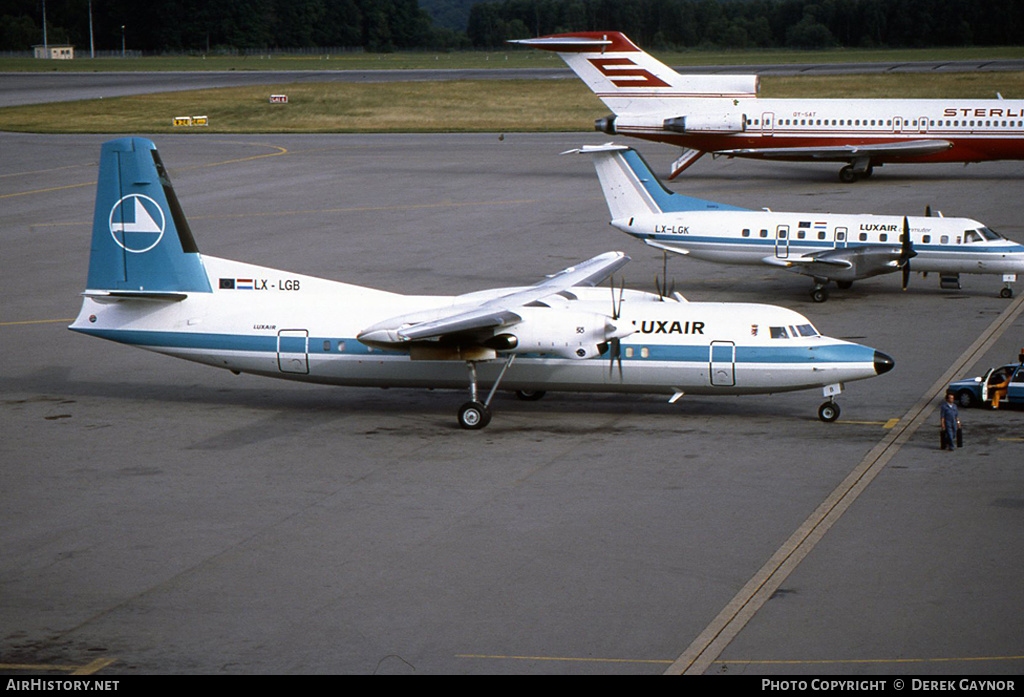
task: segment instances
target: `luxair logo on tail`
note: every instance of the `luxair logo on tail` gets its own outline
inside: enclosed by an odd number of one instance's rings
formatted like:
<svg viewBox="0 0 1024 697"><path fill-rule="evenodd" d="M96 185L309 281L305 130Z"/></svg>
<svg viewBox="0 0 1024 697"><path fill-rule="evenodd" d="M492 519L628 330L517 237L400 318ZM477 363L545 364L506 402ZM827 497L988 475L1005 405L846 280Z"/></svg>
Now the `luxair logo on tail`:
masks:
<svg viewBox="0 0 1024 697"><path fill-rule="evenodd" d="M109 218L109 228L114 241L122 248L131 253L145 253L156 247L162 239L166 226L166 219L158 203L153 199L142 194L130 194L120 199L111 210Z"/></svg>
<svg viewBox="0 0 1024 697"><path fill-rule="evenodd" d="M89 290L129 292L135 297L149 297L151 293L163 298L165 293L212 292L202 259L162 161L152 142L143 138L122 138L104 144L101 152L99 177L94 215L88 286Z"/></svg>

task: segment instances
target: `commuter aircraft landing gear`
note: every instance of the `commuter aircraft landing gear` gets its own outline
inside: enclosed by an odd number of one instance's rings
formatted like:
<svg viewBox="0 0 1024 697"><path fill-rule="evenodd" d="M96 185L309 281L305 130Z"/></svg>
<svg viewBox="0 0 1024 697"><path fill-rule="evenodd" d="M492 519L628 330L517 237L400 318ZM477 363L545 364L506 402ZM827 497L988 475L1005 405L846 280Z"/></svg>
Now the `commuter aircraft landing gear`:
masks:
<svg viewBox="0 0 1024 697"><path fill-rule="evenodd" d="M1000 291L1000 297L1008 299L1013 297L1013 292L1012 283L1016 281L1016 274L1004 274L1002 278L1004 286Z"/></svg>
<svg viewBox="0 0 1024 697"><path fill-rule="evenodd" d="M839 405L835 401L831 400L825 402L819 407L818 414L819 419L824 422L831 423L837 420L841 412Z"/></svg>
<svg viewBox="0 0 1024 697"><path fill-rule="evenodd" d="M814 302L819 303L827 301L830 296L828 286L827 288L828 279L824 279L815 277L815 284L811 292L811 297Z"/></svg>
<svg viewBox="0 0 1024 697"><path fill-rule="evenodd" d="M823 389L823 394L828 400L821 404L818 411L818 416L820 420L827 423L831 423L837 420L841 412L839 405L835 402L835 397L841 393L843 388L842 383L834 383L836 384L826 385Z"/></svg>
<svg viewBox="0 0 1024 697"><path fill-rule="evenodd" d="M478 396L476 361L466 361L470 374L470 400L460 407L458 413L458 422L462 428L470 430L478 430L487 426L491 420L490 403L507 370L512 364L515 358L515 354L511 354L506 361L485 400L480 403Z"/></svg>

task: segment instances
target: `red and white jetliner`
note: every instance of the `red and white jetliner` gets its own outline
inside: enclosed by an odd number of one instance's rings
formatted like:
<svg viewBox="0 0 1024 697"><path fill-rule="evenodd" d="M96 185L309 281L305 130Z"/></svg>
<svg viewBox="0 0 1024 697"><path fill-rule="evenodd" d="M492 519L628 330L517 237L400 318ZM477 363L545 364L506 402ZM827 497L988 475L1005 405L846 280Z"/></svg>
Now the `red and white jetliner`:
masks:
<svg viewBox="0 0 1024 697"><path fill-rule="evenodd" d="M662 63L617 32L581 32L512 42L557 53L614 113L595 122L596 130L682 146L685 150L673 165L671 179L704 155L782 160L845 162L839 178L848 184L871 174L874 166L895 162L973 162L1024 159L1024 100L990 99L759 99L757 75L682 75Z"/></svg>

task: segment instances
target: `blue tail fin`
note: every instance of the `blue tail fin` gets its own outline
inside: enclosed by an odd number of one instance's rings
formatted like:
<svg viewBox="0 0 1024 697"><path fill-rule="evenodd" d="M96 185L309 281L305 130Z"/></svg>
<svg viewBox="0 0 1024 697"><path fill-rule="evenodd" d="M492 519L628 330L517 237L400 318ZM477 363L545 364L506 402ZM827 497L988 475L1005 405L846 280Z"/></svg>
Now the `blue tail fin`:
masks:
<svg viewBox="0 0 1024 697"><path fill-rule="evenodd" d="M670 191L660 181L637 151L629 147L609 144L600 146L587 146L571 152L591 154L613 219L623 218L650 213L705 211L741 211L746 209L726 204L699 199Z"/></svg>
<svg viewBox="0 0 1024 697"><path fill-rule="evenodd" d="M156 148L151 141L141 138L122 138L105 143L102 148L94 218L90 261L87 288L94 291L161 292L211 292L209 281L191 232Z"/></svg>

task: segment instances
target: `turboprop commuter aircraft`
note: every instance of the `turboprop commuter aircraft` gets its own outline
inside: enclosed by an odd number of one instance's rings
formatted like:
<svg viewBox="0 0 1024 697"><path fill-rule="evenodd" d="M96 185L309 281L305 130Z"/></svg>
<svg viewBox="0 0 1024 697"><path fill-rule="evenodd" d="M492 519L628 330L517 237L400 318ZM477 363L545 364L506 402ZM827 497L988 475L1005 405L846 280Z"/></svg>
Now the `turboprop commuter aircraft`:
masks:
<svg viewBox="0 0 1024 697"><path fill-rule="evenodd" d="M489 290L456 296L409 296L201 255L153 142L140 138L108 141L102 148L87 286L81 310L71 330L229 370L315 383L381 387L470 388L471 399L458 410L462 428L483 428L490 419L489 403L499 386L535 398L544 390L665 394L673 402L685 394L739 394L770 393L821 387L828 400L818 409L821 420L832 421L840 414L834 399L847 381L872 377L892 369L893 359L872 348L820 335L806 318L782 307L750 304L692 303L632 290L594 287L629 261L621 252L604 253L530 286ZM479 397L478 382L491 385L486 398Z"/></svg>
<svg viewBox="0 0 1024 697"><path fill-rule="evenodd" d="M660 250L715 262L774 266L810 276L816 281L811 296L817 302L827 301L829 280L846 289L856 280L901 270L905 290L912 270L939 273L942 285L959 287L959 273L1002 274L1004 285L999 295L1010 298L1017 272L1024 273L1024 247L974 220L964 218L888 216L878 215L756 211L677 194L664 187L635 149L609 143L568 152L591 154L611 214L611 225Z"/></svg>
<svg viewBox="0 0 1024 697"><path fill-rule="evenodd" d="M985 99L759 99L757 75L681 75L637 47L619 32L584 32L513 41L539 49L555 51L614 113L595 122L596 130L682 146L685 150L673 165L672 179L704 155L802 161L847 162L840 172L841 181L851 183L872 173L873 167L890 162L971 162L1024 159L1024 100Z"/></svg>

